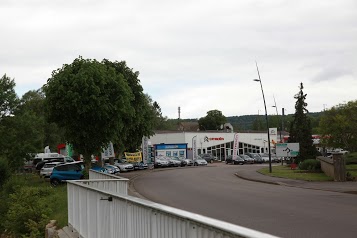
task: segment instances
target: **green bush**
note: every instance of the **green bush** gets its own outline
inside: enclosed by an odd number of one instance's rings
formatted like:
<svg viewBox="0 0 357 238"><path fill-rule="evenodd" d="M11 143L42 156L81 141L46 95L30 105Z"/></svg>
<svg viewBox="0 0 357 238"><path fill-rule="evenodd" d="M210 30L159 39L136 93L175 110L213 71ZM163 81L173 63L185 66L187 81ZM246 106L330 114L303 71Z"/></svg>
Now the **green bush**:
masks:
<svg viewBox="0 0 357 238"><path fill-rule="evenodd" d="M356 152L354 153L349 153L345 155L345 158L346 164L357 164L357 154Z"/></svg>
<svg viewBox="0 0 357 238"><path fill-rule="evenodd" d="M309 159L305 160L303 162L299 163L299 169L302 170L306 170L312 172L316 172L321 170L321 166L320 161L319 161L315 159Z"/></svg>
<svg viewBox="0 0 357 238"><path fill-rule="evenodd" d="M50 185L48 181L43 180L34 174L24 173L26 174L12 174L12 175L0 190L0 235L6 232L7 235L13 235L7 237L18 237L27 238L44 237L44 228L51 218L52 219L57 220L60 228L68 224L67 213L67 189L66 185L60 186L54 190Z"/></svg>
<svg viewBox="0 0 357 238"><path fill-rule="evenodd" d="M11 202L8 203L8 210L5 215L4 228L8 230L11 234L17 237L21 236L24 237L44 237L44 229L45 225L50 221L49 217L52 211L49 206L48 202L46 198L52 193L51 188L23 187L22 187L14 193L10 195Z"/></svg>
<svg viewBox="0 0 357 238"><path fill-rule="evenodd" d="M8 164L6 160L2 158L0 158L0 188L4 185L11 175L11 174Z"/></svg>

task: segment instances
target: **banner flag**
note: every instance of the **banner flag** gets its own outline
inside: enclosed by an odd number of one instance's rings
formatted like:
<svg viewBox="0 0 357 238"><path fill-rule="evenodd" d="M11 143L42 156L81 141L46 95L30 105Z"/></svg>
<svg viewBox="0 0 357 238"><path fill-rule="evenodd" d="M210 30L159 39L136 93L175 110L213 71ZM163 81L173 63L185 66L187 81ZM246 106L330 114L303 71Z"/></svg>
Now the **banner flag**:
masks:
<svg viewBox="0 0 357 238"><path fill-rule="evenodd" d="M142 140L142 151L143 161L144 163L148 163L149 161L149 154L148 139L145 135Z"/></svg>
<svg viewBox="0 0 357 238"><path fill-rule="evenodd" d="M235 133L234 136L233 148L233 152L232 159L236 159L239 145L238 134L239 133Z"/></svg>
<svg viewBox="0 0 357 238"><path fill-rule="evenodd" d="M192 147L193 155L193 159L196 159L197 157L197 142L196 144L197 137L194 137L193 141L192 139Z"/></svg>

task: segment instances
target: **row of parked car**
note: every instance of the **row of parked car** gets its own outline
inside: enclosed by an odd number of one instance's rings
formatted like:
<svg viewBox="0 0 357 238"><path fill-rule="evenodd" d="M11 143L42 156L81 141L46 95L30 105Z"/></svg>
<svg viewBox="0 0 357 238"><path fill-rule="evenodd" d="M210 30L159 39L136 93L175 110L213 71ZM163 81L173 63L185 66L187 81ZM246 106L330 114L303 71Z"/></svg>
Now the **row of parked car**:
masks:
<svg viewBox="0 0 357 238"><path fill-rule="evenodd" d="M198 155L196 159L190 159L183 157L170 157L160 156L156 158L155 157L154 168L174 167L194 166L208 165L206 164L208 164L206 160L199 156Z"/></svg>
<svg viewBox="0 0 357 238"><path fill-rule="evenodd" d="M257 163L261 164L264 163L269 162L269 156L268 154L252 153L247 153L245 154L237 155L233 160L232 155L228 156L226 159L225 163L228 164L252 164ZM273 162L280 163L282 158L280 158L273 154L271 154L271 161Z"/></svg>
<svg viewBox="0 0 357 238"><path fill-rule="evenodd" d="M59 158L61 159L56 158L46 159L38 162L35 166L36 170L39 174L42 177L50 179L51 184L55 186L65 180L83 179L84 161L75 161L69 157L65 159ZM105 163L102 167L97 165L97 161L93 160L91 165L91 169L100 172L111 174L116 174L122 172L126 172L136 170L147 169L148 165L142 162L132 163L128 163L124 160L116 159L114 161L114 165L110 165L109 163ZM108 160L104 162L109 162Z"/></svg>

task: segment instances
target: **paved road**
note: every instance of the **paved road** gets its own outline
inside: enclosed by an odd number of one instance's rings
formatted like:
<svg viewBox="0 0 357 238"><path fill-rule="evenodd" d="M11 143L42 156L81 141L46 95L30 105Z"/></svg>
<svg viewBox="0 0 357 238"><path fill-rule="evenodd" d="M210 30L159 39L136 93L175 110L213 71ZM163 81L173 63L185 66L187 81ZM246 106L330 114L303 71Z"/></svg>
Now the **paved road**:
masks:
<svg viewBox="0 0 357 238"><path fill-rule="evenodd" d="M198 167L158 170L151 172L145 172L140 176L136 177L134 173L121 174L125 177L133 177L133 183L135 190L148 199L153 201L243 226L282 237L357 237L357 195L282 186L248 181L238 178L234 174L238 169L254 170L256 165L227 165L218 163L203 167Z"/></svg>

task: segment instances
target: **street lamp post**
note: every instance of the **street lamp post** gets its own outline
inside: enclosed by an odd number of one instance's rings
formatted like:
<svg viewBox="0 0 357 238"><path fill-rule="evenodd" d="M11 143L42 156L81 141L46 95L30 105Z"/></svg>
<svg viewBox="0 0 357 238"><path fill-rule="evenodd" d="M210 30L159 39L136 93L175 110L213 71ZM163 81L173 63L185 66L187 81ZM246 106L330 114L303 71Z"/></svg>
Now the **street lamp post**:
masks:
<svg viewBox="0 0 357 238"><path fill-rule="evenodd" d="M261 80L259 71L258 66L256 61L256 66L258 74L259 79L255 79L253 80L260 83L263 99L265 111L265 116L267 128L268 141L268 145L269 163L269 173L272 173L271 153L270 138L269 126L268 119L266 104L265 99L264 93L262 85L262 81Z"/></svg>

